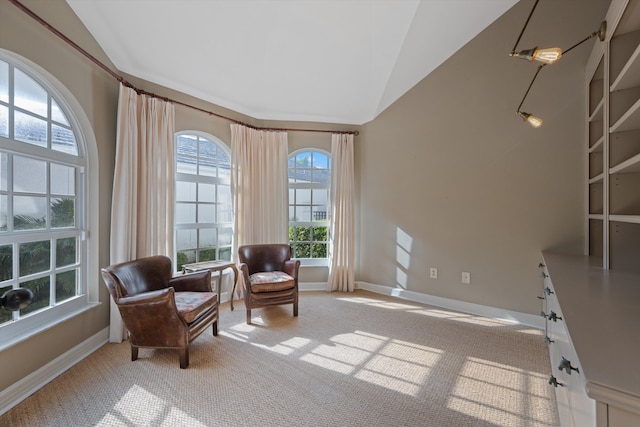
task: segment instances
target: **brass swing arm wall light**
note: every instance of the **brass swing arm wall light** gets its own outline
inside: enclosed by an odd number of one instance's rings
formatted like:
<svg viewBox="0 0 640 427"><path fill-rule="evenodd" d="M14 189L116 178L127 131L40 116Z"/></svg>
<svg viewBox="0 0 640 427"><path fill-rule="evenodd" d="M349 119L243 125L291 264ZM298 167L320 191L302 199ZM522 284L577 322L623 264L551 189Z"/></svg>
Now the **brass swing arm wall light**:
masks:
<svg viewBox="0 0 640 427"><path fill-rule="evenodd" d="M518 52L517 47L524 32L540 0L536 0L524 25L509 56L516 57L527 60L530 62L537 61L542 63L537 69L516 111L521 118L535 128L541 127L542 123L541 119L521 110L523 104L530 91L532 86L541 70L547 65L557 62L562 56L578 46L597 36L600 41L604 41L606 34L606 21L602 21L599 29L564 51L557 47L541 49L537 46L533 48L524 50Z"/></svg>

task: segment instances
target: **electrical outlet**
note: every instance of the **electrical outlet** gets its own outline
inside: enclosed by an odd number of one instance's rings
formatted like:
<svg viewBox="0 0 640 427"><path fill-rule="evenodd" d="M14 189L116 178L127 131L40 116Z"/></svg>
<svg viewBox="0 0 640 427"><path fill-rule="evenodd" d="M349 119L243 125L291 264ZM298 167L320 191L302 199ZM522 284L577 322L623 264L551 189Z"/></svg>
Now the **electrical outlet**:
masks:
<svg viewBox="0 0 640 427"><path fill-rule="evenodd" d="M433 267L431 268L430 269L430 278L435 279L437 279L438 275L437 270L437 268Z"/></svg>
<svg viewBox="0 0 640 427"><path fill-rule="evenodd" d="M463 284L470 284L471 282L470 273L468 272L462 272L462 275L461 280Z"/></svg>

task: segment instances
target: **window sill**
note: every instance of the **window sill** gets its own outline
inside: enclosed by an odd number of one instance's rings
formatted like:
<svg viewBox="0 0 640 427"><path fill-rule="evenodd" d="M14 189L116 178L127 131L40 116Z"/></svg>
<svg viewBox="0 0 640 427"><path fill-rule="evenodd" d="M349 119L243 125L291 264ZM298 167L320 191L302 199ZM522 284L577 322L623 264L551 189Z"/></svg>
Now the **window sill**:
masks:
<svg viewBox="0 0 640 427"><path fill-rule="evenodd" d="M299 260L301 264L299 265L302 267L328 267L329 265L329 260L327 259L296 259Z"/></svg>
<svg viewBox="0 0 640 427"><path fill-rule="evenodd" d="M67 302L39 313L34 313L32 316L26 317L14 323L10 323L0 327L0 335L2 339L0 343L0 351L4 350L29 339L93 308L100 306L101 302L86 302L86 295Z"/></svg>

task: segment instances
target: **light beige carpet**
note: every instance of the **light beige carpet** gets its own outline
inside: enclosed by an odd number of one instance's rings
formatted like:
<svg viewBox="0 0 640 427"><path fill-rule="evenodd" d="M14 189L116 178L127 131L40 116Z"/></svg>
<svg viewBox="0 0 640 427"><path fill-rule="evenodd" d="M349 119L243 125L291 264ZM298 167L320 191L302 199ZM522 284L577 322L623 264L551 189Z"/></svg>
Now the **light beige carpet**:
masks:
<svg viewBox="0 0 640 427"><path fill-rule="evenodd" d="M550 372L548 353L541 331L477 316L462 314L363 291L348 293L303 292L300 297L300 316L294 319L290 305L253 310L254 325L246 326L244 306L240 301L232 313L227 303L222 306L218 338L206 332L192 344L188 370L179 369L177 352L167 350L140 350L140 360L131 363L128 343L107 344L1 417L0 426L422 426L555 426L559 425L553 388L547 382Z"/></svg>

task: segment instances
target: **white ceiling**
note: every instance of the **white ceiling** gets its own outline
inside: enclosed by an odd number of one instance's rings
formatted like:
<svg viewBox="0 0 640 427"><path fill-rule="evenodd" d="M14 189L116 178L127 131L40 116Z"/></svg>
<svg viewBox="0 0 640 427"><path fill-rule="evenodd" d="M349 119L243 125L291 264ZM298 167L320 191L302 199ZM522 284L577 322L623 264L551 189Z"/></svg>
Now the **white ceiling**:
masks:
<svg viewBox="0 0 640 427"><path fill-rule="evenodd" d="M517 2L510 0L66 0L120 71L188 94L258 119L363 124L375 117Z"/></svg>

